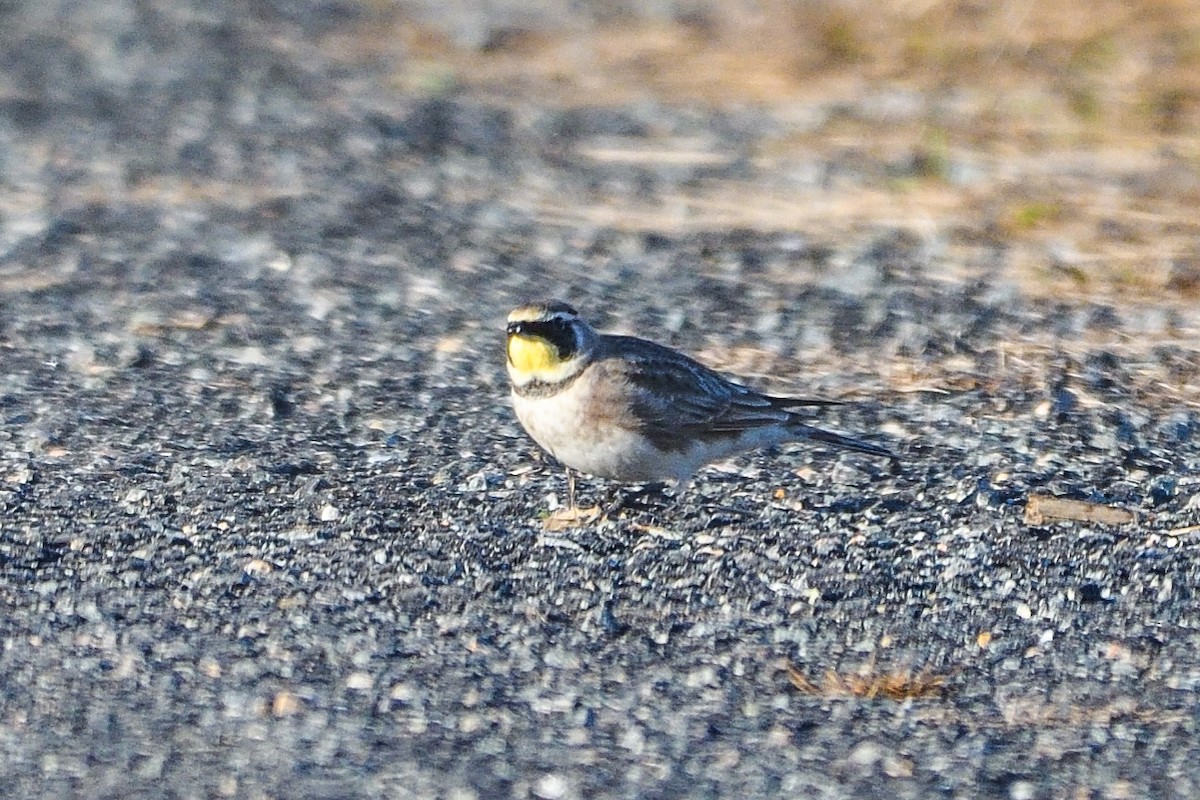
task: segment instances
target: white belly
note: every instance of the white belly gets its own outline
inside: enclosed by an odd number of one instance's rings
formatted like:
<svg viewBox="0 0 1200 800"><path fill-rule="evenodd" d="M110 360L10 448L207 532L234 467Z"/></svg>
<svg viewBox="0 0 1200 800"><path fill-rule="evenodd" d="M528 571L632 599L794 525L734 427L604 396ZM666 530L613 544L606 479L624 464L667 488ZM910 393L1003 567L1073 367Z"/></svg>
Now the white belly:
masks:
<svg viewBox="0 0 1200 800"><path fill-rule="evenodd" d="M626 482L639 482L686 479L705 462L700 453L664 453L636 432L607 423L584 424L582 408L571 388L551 397L531 398L513 394L513 402L517 417L525 429L536 442L566 466L584 473Z"/></svg>

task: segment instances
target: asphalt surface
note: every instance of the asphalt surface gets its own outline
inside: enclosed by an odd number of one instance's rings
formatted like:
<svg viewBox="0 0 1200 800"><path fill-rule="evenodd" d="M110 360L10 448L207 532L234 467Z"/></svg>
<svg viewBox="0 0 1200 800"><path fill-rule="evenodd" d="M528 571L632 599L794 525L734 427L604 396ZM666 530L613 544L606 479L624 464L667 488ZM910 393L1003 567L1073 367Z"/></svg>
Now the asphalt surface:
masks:
<svg viewBox="0 0 1200 800"><path fill-rule="evenodd" d="M616 185L651 197L695 176L564 159L575 137L649 129L712 130L731 151L749 148L759 118L642 108L520 113L463 93L427 97L394 89L386 59L338 60L311 43L364 23L362 7L347 3L60 2L0 4L0 635L0 784L9 798L756 797L1194 797L1200 794L1200 602L1200 426L1194 308L1025 299L1002 259L948 272L945 243L886 228L835 247L795 233L623 231L599 225L552 225L499 197L531 173L587 193ZM550 530L543 519L563 495L564 476L521 432L508 406L501 351L504 313L519 300L549 294L572 300L601 327L648 335L745 374L764 388L856 400L815 420L895 447L903 466L803 445L748 456L707 471L681 493L645 496L584 480L584 500L610 506L607 518L577 529ZM1030 495L1055 496L1135 512L1136 522L1025 521Z"/></svg>

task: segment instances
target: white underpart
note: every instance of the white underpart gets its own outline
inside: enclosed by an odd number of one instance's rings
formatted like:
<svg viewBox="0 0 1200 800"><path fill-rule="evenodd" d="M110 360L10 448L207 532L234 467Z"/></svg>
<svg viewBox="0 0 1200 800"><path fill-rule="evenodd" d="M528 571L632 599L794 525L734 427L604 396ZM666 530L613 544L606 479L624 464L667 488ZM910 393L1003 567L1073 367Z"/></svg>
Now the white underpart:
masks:
<svg viewBox="0 0 1200 800"><path fill-rule="evenodd" d="M685 451L661 451L639 433L611 424L584 423L580 398L583 379L551 397L526 397L513 393L513 403L518 419L534 440L563 464L578 471L623 482L685 481L707 463L742 452L795 439L795 435L780 425L748 430L735 440L710 443L697 442Z"/></svg>

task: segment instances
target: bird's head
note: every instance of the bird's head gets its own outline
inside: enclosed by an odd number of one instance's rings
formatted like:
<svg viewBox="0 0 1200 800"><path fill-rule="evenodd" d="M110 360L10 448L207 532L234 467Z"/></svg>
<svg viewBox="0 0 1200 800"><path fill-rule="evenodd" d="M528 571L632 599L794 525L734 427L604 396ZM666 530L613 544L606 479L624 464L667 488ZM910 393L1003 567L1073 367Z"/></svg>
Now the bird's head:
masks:
<svg viewBox="0 0 1200 800"><path fill-rule="evenodd" d="M513 310L507 317L507 362L509 375L515 385L522 386L535 381L553 384L574 376L586 366L596 335L594 331L569 304L559 301L547 301L523 305Z"/></svg>

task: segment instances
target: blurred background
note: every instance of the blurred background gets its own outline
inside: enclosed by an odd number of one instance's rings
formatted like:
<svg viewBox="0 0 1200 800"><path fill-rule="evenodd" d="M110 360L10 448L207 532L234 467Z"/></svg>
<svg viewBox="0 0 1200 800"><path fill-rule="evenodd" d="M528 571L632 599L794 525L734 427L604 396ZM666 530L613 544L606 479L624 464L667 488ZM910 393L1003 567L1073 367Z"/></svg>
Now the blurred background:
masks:
<svg viewBox="0 0 1200 800"><path fill-rule="evenodd" d="M635 180L609 179L581 204L536 182L515 184L513 202L528 204L545 219L657 230L729 228L796 230L832 238L869 226L898 226L945 239L950 262L983 259L1002 243L1006 264L1025 293L1048 296L1200 298L1200 3L1183 0L1051 0L860 2L853 0L697 0L693 2L373 3L361 31L326 42L352 60L369 54L398 59L393 79L413 91L476 93L517 111L550 106L624 109L577 141L568 156L619 172L654 171L658 190L672 171L684 177L669 191L645 203ZM662 107L716 112L698 125L651 110Z"/></svg>
<svg viewBox="0 0 1200 800"><path fill-rule="evenodd" d="M0 201L0 247L15 244L53 219L56 210L97 199L201 206L209 198L248 208L274 197L330 196L330 181L369 172L418 197L487 202L526 215L538 226L666 235L703 231L799 232L822 246L838 247L900 228L935 248L940 270L1002 268L1029 296L1197 301L1200 290L1200 3L1190 0L917 0L881 3L864 0L693 0L685 2L285 0L205 3L164 0L1 4L0 175L9 191Z"/></svg>

